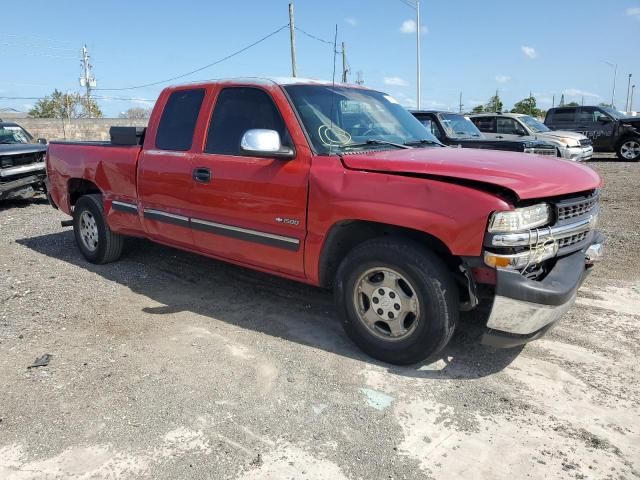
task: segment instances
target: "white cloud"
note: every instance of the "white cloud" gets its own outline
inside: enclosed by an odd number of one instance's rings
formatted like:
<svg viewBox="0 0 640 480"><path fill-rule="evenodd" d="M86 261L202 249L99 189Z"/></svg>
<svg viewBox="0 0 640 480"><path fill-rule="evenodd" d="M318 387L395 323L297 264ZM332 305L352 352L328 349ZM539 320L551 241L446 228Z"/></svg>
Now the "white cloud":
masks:
<svg viewBox="0 0 640 480"><path fill-rule="evenodd" d="M573 97L582 97L601 98L601 96L597 94L590 92L574 88L569 88L571 89L566 89L561 92L565 95Z"/></svg>
<svg viewBox="0 0 640 480"><path fill-rule="evenodd" d="M496 75L496 77L495 78L498 83L504 83L508 82L511 78L510 76L506 75Z"/></svg>
<svg viewBox="0 0 640 480"><path fill-rule="evenodd" d="M345 23L346 23L352 26L356 26L360 23L359 22L356 18L350 17L344 19Z"/></svg>
<svg viewBox="0 0 640 480"><path fill-rule="evenodd" d="M632 7L626 9L626 15L634 18L638 20L640 20L640 7Z"/></svg>
<svg viewBox="0 0 640 480"><path fill-rule="evenodd" d="M394 86L401 86L403 87L408 86L408 82L400 77L394 76L396 77L384 77L383 81L385 85Z"/></svg>
<svg viewBox="0 0 640 480"><path fill-rule="evenodd" d="M526 56L531 59L535 59L538 55L534 47L526 46L521 46L521 49L525 56Z"/></svg>
<svg viewBox="0 0 640 480"><path fill-rule="evenodd" d="M410 20L405 20L402 24L400 28L401 33L409 34L416 33L417 28L417 24L415 20L409 19ZM421 29L421 33L424 34L428 33L428 28L422 24Z"/></svg>

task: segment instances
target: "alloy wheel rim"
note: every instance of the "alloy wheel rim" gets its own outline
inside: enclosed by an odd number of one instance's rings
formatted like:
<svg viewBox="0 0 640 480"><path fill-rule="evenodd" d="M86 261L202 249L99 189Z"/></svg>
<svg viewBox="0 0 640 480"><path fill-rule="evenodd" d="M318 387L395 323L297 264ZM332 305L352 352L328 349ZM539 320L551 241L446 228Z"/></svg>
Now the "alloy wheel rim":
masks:
<svg viewBox="0 0 640 480"><path fill-rule="evenodd" d="M80 217L80 236L84 245L89 251L94 252L98 246L98 228L94 216L88 211L83 211Z"/></svg>
<svg viewBox="0 0 640 480"><path fill-rule="evenodd" d="M417 327L420 315L420 303L415 288L407 278L395 270L387 267L378 267L369 269L360 275L355 285L353 299L354 305L358 318L367 329L377 337L387 341L397 341L405 339L413 333Z"/></svg>
<svg viewBox="0 0 640 480"><path fill-rule="evenodd" d="M634 141L628 141L623 144L621 148L621 152L622 156L626 159L633 159L640 156L640 142Z"/></svg>

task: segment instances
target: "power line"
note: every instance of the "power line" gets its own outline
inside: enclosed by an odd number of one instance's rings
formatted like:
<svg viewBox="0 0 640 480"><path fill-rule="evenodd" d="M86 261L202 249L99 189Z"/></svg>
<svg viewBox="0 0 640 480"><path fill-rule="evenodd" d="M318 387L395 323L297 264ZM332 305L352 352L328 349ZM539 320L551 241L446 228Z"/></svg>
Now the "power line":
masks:
<svg viewBox="0 0 640 480"><path fill-rule="evenodd" d="M274 31L254 42L220 59L191 71L174 77L146 84L127 87L111 88L97 88L93 90L108 91L116 91L129 90L149 87L173 81L193 74L214 66L240 54L253 47L259 44L280 32L290 26L287 24Z"/></svg>
<svg viewBox="0 0 640 480"><path fill-rule="evenodd" d="M305 35L315 40L326 44L333 45L334 43L335 42L325 40L318 37L310 33L309 33L302 29L296 26L295 30L299 31Z"/></svg>

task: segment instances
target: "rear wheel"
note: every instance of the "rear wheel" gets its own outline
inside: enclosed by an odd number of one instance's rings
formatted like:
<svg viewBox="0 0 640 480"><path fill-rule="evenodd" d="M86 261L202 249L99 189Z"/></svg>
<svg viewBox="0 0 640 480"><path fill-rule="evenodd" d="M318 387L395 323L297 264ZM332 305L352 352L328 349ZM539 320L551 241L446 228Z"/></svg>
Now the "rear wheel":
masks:
<svg viewBox="0 0 640 480"><path fill-rule="evenodd" d="M416 243L398 238L370 240L360 245L350 252L338 269L335 288L336 302L341 314L345 331L360 348L373 357L394 364L412 364L436 355L447 343L453 334L458 319L459 309L456 286L441 259Z"/></svg>
<svg viewBox="0 0 640 480"><path fill-rule="evenodd" d="M121 256L123 245L123 236L112 232L109 228L104 215L102 199L101 195L92 194L83 196L76 203L73 213L73 223L75 239L78 246L85 258L92 263L101 264L108 263L116 260Z"/></svg>
<svg viewBox="0 0 640 480"><path fill-rule="evenodd" d="M616 152L619 159L627 161L640 161L640 137L635 137L633 138L629 138L622 141L617 148Z"/></svg>

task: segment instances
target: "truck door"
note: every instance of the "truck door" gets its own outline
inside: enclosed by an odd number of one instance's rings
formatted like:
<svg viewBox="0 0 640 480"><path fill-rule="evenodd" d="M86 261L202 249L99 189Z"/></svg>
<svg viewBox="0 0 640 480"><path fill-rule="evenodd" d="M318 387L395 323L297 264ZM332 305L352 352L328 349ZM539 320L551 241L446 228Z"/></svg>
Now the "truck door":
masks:
<svg viewBox="0 0 640 480"><path fill-rule="evenodd" d="M142 203L145 229L150 238L161 242L183 247L193 248L193 238L189 224L190 208L190 195L194 185L191 162L193 138L198 117L205 94L205 89L181 89L172 92L167 100L159 120L157 131L146 139L138 169L138 195Z"/></svg>
<svg viewBox="0 0 640 480"><path fill-rule="evenodd" d="M192 162L193 170L203 172L203 178L197 179L190 194L193 213L192 224L195 245L204 253L264 268L278 270L294 276L303 276L303 247L306 231L306 218L308 179L311 158L309 149L294 144L288 127L271 93L262 88L250 86L229 86L221 89L217 95L202 150L194 155ZM241 138L246 131L259 128L278 131L283 145L296 148L296 157L292 159L262 158L249 155L240 150ZM273 89L280 106L291 110L281 91ZM289 111L286 117L293 119L293 112Z"/></svg>
<svg viewBox="0 0 640 480"><path fill-rule="evenodd" d="M598 151L609 150L613 148L613 144L615 121L610 117L596 107L579 107L576 118L577 128L576 130L593 140L593 149Z"/></svg>

